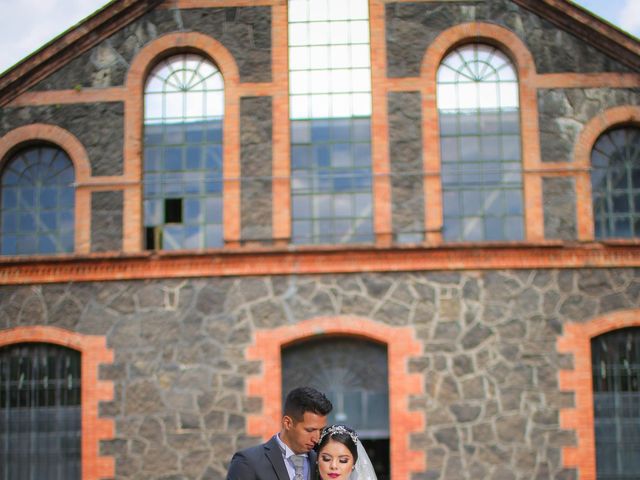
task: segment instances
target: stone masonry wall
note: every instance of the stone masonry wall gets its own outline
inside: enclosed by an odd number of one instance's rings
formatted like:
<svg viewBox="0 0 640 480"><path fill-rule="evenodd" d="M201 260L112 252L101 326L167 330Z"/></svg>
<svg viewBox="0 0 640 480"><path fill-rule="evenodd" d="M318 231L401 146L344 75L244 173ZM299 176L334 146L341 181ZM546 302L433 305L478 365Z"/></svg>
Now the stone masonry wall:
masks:
<svg viewBox="0 0 640 480"><path fill-rule="evenodd" d="M606 56L598 50L573 36L560 30L549 22L507 0L472 0L463 2L439 1L419 3L400 2L386 4L387 69L389 77L410 77L419 75L420 65L427 48L440 33L451 27L464 22L486 22L503 26L517 34L532 52L538 73L550 73L573 72L577 73L618 71L629 72L629 68Z"/></svg>
<svg viewBox="0 0 640 480"><path fill-rule="evenodd" d="M575 240L577 236L576 213L576 201L575 180L570 178L547 177L542 179L544 224L544 231L545 239Z"/></svg>
<svg viewBox="0 0 640 480"><path fill-rule="evenodd" d="M547 162L570 162L574 160L573 156L574 148L578 135L582 132L584 125L607 109L619 106L635 106L640 105L640 89L592 89L550 89L538 91L538 99L540 134L541 160Z"/></svg>
<svg viewBox="0 0 640 480"><path fill-rule="evenodd" d="M424 352L410 360L409 371L423 375L424 395L412 397L410 407L425 412L426 430L412 436L411 448L425 451L429 471L414 475L414 480L576 478L574 472L561 467L561 447L575 444L575 433L559 428L559 410L574 405L572 396L558 391L558 370L572 367L572 358L556 353L555 342L567 321L581 322L606 313L640 306L640 269L436 272L228 278L9 286L0 287L0 329L21 325L52 325L87 334L104 335L115 356L114 363L101 369L101 378L115 382L115 401L102 404L99 415L115 419L115 439L102 444L102 452L115 458L117 479L141 478L222 479L234 450L258 442L246 435L246 415L262 411L260 402L245 395L246 378L261 371L261 365L244 359L257 329L269 329L318 316L360 315L389 326L412 326Z"/></svg>
<svg viewBox="0 0 640 480"><path fill-rule="evenodd" d="M91 192L91 251L95 252L118 251L122 251L123 229L123 217L124 195L122 191Z"/></svg>
<svg viewBox="0 0 640 480"><path fill-rule="evenodd" d="M177 31L195 31L211 36L220 42L230 51L239 67L241 82L263 82L271 80L271 7L257 6L255 7L241 7L198 9L156 9L116 33L89 51L81 55L37 84L32 90L50 90L80 88L101 88L123 85L130 63L141 48L151 41L164 34Z"/></svg>
<svg viewBox="0 0 640 480"><path fill-rule="evenodd" d="M396 241L421 242L424 238L424 207L422 141L421 118L421 100L419 92L391 92L388 101L390 146L389 151L391 171L392 207L392 227Z"/></svg>
<svg viewBox="0 0 640 480"><path fill-rule="evenodd" d="M9 131L18 127L35 123L41 123L57 125L67 130L79 139L87 152L91 166L91 174L95 176L118 175L123 173L124 106L119 102L106 103L13 107L0 108L0 137L4 135Z"/></svg>
<svg viewBox="0 0 640 480"><path fill-rule="evenodd" d="M241 99L240 111L241 175L241 237L243 241L265 241L272 237L272 210L279 207L272 204L272 97L246 97Z"/></svg>

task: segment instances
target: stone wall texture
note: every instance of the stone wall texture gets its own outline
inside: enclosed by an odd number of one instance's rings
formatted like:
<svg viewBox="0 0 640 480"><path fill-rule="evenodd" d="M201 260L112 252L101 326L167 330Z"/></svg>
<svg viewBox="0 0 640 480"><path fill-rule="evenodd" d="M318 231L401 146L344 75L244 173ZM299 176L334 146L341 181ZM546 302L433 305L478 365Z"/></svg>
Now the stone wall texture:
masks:
<svg viewBox="0 0 640 480"><path fill-rule="evenodd" d="M123 217L124 195L122 191L91 192L91 251L95 252L118 251L122 250L123 230Z"/></svg>
<svg viewBox="0 0 640 480"><path fill-rule="evenodd" d="M69 89L83 87L103 88L124 85L127 72L133 58L145 45L164 34L177 31L195 31L211 36L223 44L232 54L239 68L241 81L250 82L263 82L271 80L271 7L256 6L201 9L157 9L147 14L58 70L36 85L32 90Z"/></svg>
<svg viewBox="0 0 640 480"><path fill-rule="evenodd" d="M586 89L558 89L538 90L538 97L541 156L543 162L569 162L574 161L574 148L578 136L582 131L585 124L605 110L619 106L627 105L636 106L640 105L640 92L636 89L625 89L590 88Z"/></svg>
<svg viewBox="0 0 640 480"><path fill-rule="evenodd" d="M427 48L440 33L449 28L461 23L477 21L500 25L512 31L519 36L534 56L536 71L540 73L551 73L574 72L578 73L615 71L626 72L630 69L573 36L560 30L549 22L508 0L474 0L469 1L437 1L420 3L406 2L388 3L386 8L387 71L389 77L410 77L419 76L421 63Z"/></svg>
<svg viewBox="0 0 640 480"><path fill-rule="evenodd" d="M544 233L546 239L576 240L577 236L576 213L576 201L575 180L571 178L562 178L548 177L542 179L544 223Z"/></svg>
<svg viewBox="0 0 640 480"><path fill-rule="evenodd" d="M85 104L11 107L0 109L0 137L4 135L9 131L22 126L38 123L51 124L59 126L67 130L81 142L87 153L91 166L91 172L93 176L121 175L123 171L124 108L123 104L119 102Z"/></svg>
<svg viewBox="0 0 640 480"><path fill-rule="evenodd" d="M241 99L241 123L240 127L241 159L241 237L243 241L268 241L272 236L272 210L279 207L272 204L272 97L246 97Z"/></svg>
<svg viewBox="0 0 640 480"><path fill-rule="evenodd" d="M423 173L421 114L421 97L419 92L391 92L388 99L390 155L392 200L392 227L396 241L421 242L424 238L424 210Z"/></svg>
<svg viewBox="0 0 640 480"><path fill-rule="evenodd" d="M320 316L362 316L389 326L410 326L424 348L421 354L410 359L410 370L423 376L424 395L412 396L410 408L425 411L426 430L413 436L411 448L425 450L428 470L413 479L499 478L503 479L576 478L574 471L562 469L561 448L575 443L575 435L559 426L559 410L572 405L573 397L558 390L558 371L572 367L572 358L556 353L555 344L566 322L584 322L601 314L640 306L640 269L582 269L561 271L549 270L437 272L227 278L37 285L0 287L0 330L20 325L51 325L86 334L104 335L115 355L114 364L102 367L101 378L115 382L115 400L101 405L100 416L115 419L115 439L102 444L102 452L115 458L117 479L151 478L222 479L233 451L258 441L247 436L247 415L261 413L262 405L244 393L248 376L261 373L260 363L246 360L245 353L258 329L269 329Z"/></svg>

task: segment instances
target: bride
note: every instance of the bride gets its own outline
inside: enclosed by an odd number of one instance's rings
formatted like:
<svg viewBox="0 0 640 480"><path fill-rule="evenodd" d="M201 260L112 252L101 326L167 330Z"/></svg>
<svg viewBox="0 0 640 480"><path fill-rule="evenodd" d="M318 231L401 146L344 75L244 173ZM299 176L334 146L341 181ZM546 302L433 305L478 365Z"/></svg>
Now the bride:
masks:
<svg viewBox="0 0 640 480"><path fill-rule="evenodd" d="M356 432L345 425L332 425L324 429L316 446L318 474L321 480L376 480L376 475L366 451L359 440Z"/></svg>

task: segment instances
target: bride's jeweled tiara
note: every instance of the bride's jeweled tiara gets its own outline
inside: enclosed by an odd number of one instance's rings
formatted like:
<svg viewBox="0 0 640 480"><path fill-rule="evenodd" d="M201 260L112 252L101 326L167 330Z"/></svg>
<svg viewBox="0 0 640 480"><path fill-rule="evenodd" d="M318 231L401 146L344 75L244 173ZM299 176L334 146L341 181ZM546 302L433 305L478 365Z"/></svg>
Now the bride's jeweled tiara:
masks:
<svg viewBox="0 0 640 480"><path fill-rule="evenodd" d="M358 438L356 432L347 428L343 425L332 425L325 428L320 436L319 443L323 440L326 435L334 436L334 434L344 434L349 435L352 440L354 444L357 444Z"/></svg>

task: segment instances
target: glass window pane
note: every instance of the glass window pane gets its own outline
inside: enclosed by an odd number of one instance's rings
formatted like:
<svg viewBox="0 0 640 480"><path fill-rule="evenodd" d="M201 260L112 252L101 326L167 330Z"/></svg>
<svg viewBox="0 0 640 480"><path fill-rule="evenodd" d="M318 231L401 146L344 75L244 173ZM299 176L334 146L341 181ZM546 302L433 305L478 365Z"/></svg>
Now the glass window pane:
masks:
<svg viewBox="0 0 640 480"><path fill-rule="evenodd" d="M2 174L2 206L3 212L0 236L2 240L2 254L12 254L60 253L73 251L73 242L62 243L61 238L69 233L73 239L74 225L74 204L75 197L73 165L68 157L62 150L47 146L35 146L17 152L8 162ZM65 223L57 222L57 217L70 219Z"/></svg>
<svg viewBox="0 0 640 480"><path fill-rule="evenodd" d="M150 248L167 249L196 249L220 245L221 213L211 214L208 209L210 202L221 201L222 143L222 117L224 113L224 101L223 80L217 68L209 60L194 54L178 54L163 60L149 75L163 80L163 101L166 110L161 125L157 125L157 120L150 120L145 110L145 133L152 132L160 127L165 132L153 149L145 148L144 174L144 225L158 228L160 243L149 245ZM179 219L164 215L166 201L182 205ZM152 92L144 92L148 97ZM150 137L146 133L145 142Z"/></svg>
<svg viewBox="0 0 640 480"><path fill-rule="evenodd" d="M596 233L597 238L615 237L624 238L637 237L640 233L635 226L639 224L640 210L636 204L635 199L640 193L636 180L637 172L637 166L640 162L640 130L636 127L619 127L610 130L601 135L594 145L591 158L592 166L591 179L594 220L597 224Z"/></svg>
<svg viewBox="0 0 640 480"><path fill-rule="evenodd" d="M494 47L482 44L471 44L461 46L447 55L438 69L437 101L440 115L441 153L441 179L443 187L444 235L447 241L519 240L523 234L523 214L520 201L515 203L516 208L510 211L513 217L503 218L506 212L503 200L507 191L517 197L521 196L522 184L518 100L518 86L514 74L505 82L503 74L515 70L508 58Z"/></svg>

